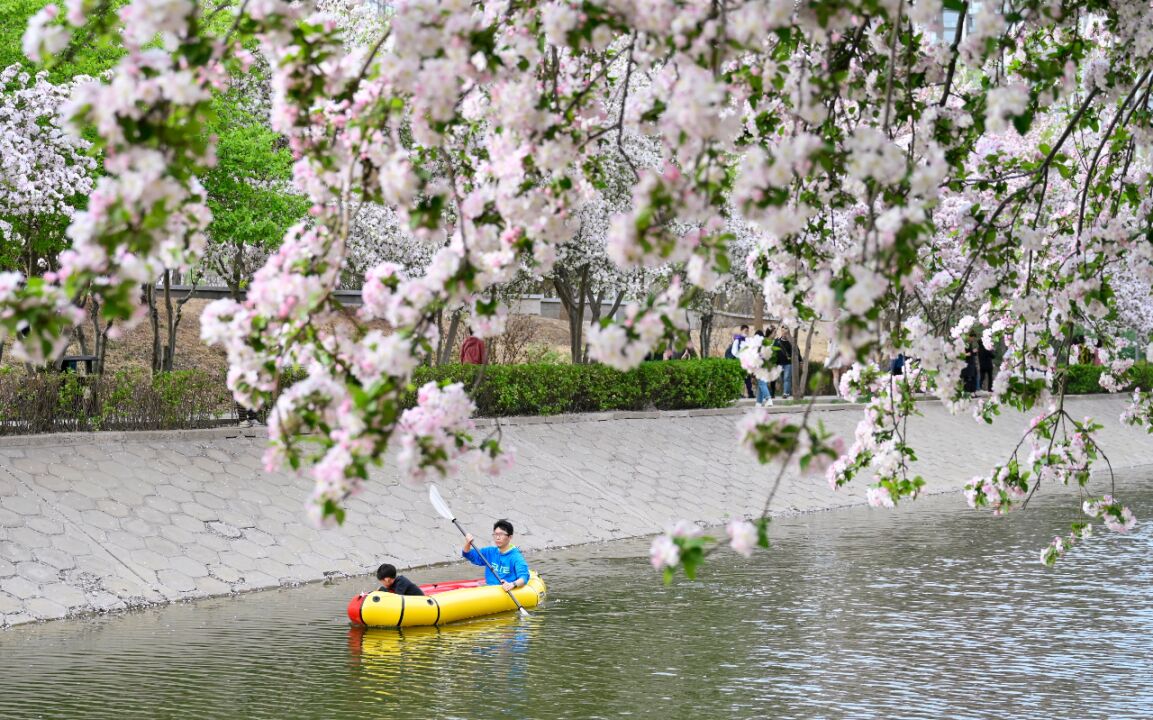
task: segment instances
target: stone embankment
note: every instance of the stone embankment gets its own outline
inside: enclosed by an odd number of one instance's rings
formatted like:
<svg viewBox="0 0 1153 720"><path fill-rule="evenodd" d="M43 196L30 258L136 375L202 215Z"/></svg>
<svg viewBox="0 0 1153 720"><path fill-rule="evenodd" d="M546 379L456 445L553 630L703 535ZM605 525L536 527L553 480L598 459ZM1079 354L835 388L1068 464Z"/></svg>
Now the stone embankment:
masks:
<svg viewBox="0 0 1153 720"><path fill-rule="evenodd" d="M403 485L390 466L376 473L364 493L348 502L348 519L340 529L316 530L307 525L302 508L311 486L306 478L262 471L263 429L58 435L0 439L0 626L316 581L330 576L365 573L383 561L406 567L454 560L460 538L430 507L425 491ZM625 538L658 532L672 520L684 518L712 525L759 512L778 470L757 465L736 443L735 423L744 409L509 419L500 423L504 442L518 451L515 469L501 478L472 475L441 485L442 493L465 524L480 536L494 517L509 517L516 523L518 545L527 550ZM1021 437L1025 416L1010 412L990 427L967 416L952 417L936 402L924 402L923 415L910 421L909 433L918 450L917 470L928 480L928 492L957 491L969 477L1005 459ZM1125 401L1122 397L1095 396L1070 399L1073 416L1091 415L1106 426L1100 438L1115 470L1153 465L1153 437L1117 422ZM789 474L772 502L773 513L806 512L863 503L865 481L833 493L822 479ZM850 441L860 414L855 406L829 405L816 411L828 428Z"/></svg>

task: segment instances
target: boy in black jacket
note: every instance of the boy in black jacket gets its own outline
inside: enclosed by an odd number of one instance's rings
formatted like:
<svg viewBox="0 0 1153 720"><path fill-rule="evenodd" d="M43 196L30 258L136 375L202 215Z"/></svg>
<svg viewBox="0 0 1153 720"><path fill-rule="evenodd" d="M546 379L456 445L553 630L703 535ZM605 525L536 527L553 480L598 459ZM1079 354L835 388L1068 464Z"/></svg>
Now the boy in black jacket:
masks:
<svg viewBox="0 0 1153 720"><path fill-rule="evenodd" d="M390 592L400 595L415 596L423 596L424 594L420 587L402 575L398 576L395 566L386 563L381 565L377 570L376 577L381 583L381 591Z"/></svg>

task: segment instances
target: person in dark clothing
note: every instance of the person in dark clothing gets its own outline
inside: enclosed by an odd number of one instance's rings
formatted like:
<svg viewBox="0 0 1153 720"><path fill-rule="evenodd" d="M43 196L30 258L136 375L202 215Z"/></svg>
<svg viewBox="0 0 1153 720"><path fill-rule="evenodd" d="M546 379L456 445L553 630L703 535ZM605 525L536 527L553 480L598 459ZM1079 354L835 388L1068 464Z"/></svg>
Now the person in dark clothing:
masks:
<svg viewBox="0 0 1153 720"><path fill-rule="evenodd" d="M780 396L788 399L792 393L792 361L793 349L788 328L781 327L778 336L773 340L772 344L775 349L775 363L782 368L780 378L783 391Z"/></svg>
<svg viewBox="0 0 1153 720"><path fill-rule="evenodd" d="M420 587L402 575L398 575L395 566L385 563L378 568L376 575L381 584L380 590L384 592L391 592L399 595L412 596L423 596L424 594Z"/></svg>
<svg viewBox="0 0 1153 720"><path fill-rule="evenodd" d="M993 351L989 350L981 343L978 348L977 355L979 374L979 389L992 392L993 373L994 355Z"/></svg>
<svg viewBox="0 0 1153 720"><path fill-rule="evenodd" d="M970 339L966 351L966 364L961 374L964 392L971 394L977 392L979 379L978 375L977 344L974 340Z"/></svg>

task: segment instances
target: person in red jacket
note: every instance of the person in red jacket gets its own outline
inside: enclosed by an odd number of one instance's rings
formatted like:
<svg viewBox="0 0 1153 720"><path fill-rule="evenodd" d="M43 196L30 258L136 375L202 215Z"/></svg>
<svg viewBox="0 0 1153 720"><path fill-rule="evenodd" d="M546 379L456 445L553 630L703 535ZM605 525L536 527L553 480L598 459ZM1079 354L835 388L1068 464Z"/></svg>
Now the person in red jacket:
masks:
<svg viewBox="0 0 1153 720"><path fill-rule="evenodd" d="M483 340L474 336L471 327L467 327L468 336L463 342L461 348L461 362L465 364L485 364L487 360L487 349Z"/></svg>

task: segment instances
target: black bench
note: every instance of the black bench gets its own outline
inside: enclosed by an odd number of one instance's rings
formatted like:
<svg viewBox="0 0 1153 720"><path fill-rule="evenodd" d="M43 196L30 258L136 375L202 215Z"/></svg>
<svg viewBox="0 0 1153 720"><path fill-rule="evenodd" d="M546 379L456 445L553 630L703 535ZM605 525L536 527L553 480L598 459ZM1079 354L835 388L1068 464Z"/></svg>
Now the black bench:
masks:
<svg viewBox="0 0 1153 720"><path fill-rule="evenodd" d="M62 357L61 371L66 372L78 373L81 362L84 366L86 374L92 374L94 370L94 365L98 358L96 355L72 355Z"/></svg>

